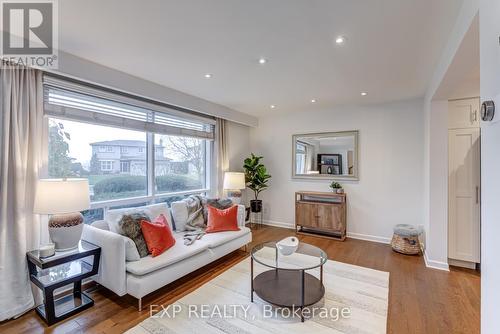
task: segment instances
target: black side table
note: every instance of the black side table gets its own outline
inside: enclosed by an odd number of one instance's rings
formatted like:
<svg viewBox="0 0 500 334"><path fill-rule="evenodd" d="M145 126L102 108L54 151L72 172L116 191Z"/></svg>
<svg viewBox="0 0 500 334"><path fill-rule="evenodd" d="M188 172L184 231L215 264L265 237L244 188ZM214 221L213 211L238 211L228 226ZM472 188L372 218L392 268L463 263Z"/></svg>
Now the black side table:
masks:
<svg viewBox="0 0 500 334"><path fill-rule="evenodd" d="M81 283L83 279L96 275L98 272L101 250L101 248L91 243L81 240L78 247L74 250L57 252L53 256L45 258L40 258L38 250L31 251L27 253L27 257L30 280L38 287L42 290L44 297L44 303L36 308L37 313L49 326L93 306L94 302L91 298L82 291ZM54 290L70 284L73 284L73 293L54 300Z"/></svg>

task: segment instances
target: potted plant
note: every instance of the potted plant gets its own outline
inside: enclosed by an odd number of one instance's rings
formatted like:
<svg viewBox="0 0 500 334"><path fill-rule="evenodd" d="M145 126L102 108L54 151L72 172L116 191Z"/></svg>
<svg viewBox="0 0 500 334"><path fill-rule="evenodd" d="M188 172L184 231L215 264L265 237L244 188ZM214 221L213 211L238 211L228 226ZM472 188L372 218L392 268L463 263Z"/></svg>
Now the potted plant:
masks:
<svg viewBox="0 0 500 334"><path fill-rule="evenodd" d="M340 194L344 193L344 189L342 187L338 182L334 181L332 181L331 185L330 183L330 188L331 188L333 192Z"/></svg>
<svg viewBox="0 0 500 334"><path fill-rule="evenodd" d="M256 156L252 152L250 157L245 159L244 162L245 179L246 185L249 188L254 192L254 199L250 201L251 212L261 212L262 208L262 201L258 199L259 193L266 189L268 186L267 182L272 177L267 172L266 167L259 161L264 157L260 156Z"/></svg>

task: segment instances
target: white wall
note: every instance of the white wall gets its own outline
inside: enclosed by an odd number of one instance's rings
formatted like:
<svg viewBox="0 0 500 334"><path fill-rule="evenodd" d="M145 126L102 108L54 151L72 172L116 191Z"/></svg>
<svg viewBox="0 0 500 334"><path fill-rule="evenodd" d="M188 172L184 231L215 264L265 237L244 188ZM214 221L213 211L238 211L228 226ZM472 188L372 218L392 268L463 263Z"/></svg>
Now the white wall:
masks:
<svg viewBox="0 0 500 334"><path fill-rule="evenodd" d="M250 130L252 151L264 157L264 161L272 177L269 189L262 193L264 204L264 218L268 223L286 226L294 226L294 192L301 190L328 191L329 180L292 180L292 135L298 133L360 130L359 147L359 181L339 181L344 185L348 198L348 231L351 236L370 238L374 240L387 242L392 235L393 226L399 223L422 224L423 166L423 120L422 101L408 101L398 103L367 106L345 106L319 111L308 110L301 113L259 118L259 126Z"/></svg>
<svg viewBox="0 0 500 334"><path fill-rule="evenodd" d="M456 22L429 84L424 100L424 124L425 142L423 163L424 183L424 222L426 238L426 245L425 258L427 266L448 270L447 255L447 209L448 205L447 160L447 120L445 116L445 103L440 96L438 101L433 101L443 82L468 31L477 14L479 7L479 0L466 0L463 4Z"/></svg>
<svg viewBox="0 0 500 334"><path fill-rule="evenodd" d="M227 146L229 161L229 171L238 172L243 172L243 162L246 157L250 155L250 127L232 122L228 122L226 130L228 139L227 142Z"/></svg>
<svg viewBox="0 0 500 334"><path fill-rule="evenodd" d="M234 172L243 172L243 162L246 157L250 155L250 127L240 124L232 122L227 122L227 128L226 126L227 136L227 146L229 165L229 171ZM247 203L248 197L248 192L243 191L242 198L242 203Z"/></svg>
<svg viewBox="0 0 500 334"><path fill-rule="evenodd" d="M481 250L482 254L481 277L481 332L487 334L500 333L500 243L498 239L500 235L500 95L500 48L499 44L500 28L500 0L481 0L480 9L480 41L481 73L481 94L482 100L494 99L497 108L494 123L487 123L483 122L481 127L482 137L481 141L482 153L482 241Z"/></svg>
<svg viewBox="0 0 500 334"><path fill-rule="evenodd" d="M426 226L425 260L427 265L432 267L448 270L448 251L447 247L448 243L448 100L442 101L432 101L430 105L429 126L430 124L429 138L430 146L428 152L431 165L428 176L429 186L429 209L428 216L430 224Z"/></svg>

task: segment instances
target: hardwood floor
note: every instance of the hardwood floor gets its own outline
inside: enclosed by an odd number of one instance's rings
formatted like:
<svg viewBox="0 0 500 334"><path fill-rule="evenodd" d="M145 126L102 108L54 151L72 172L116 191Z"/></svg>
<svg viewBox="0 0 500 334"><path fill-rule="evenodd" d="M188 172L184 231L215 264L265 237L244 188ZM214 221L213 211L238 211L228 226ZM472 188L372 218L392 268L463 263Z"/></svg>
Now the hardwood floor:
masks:
<svg viewBox="0 0 500 334"><path fill-rule="evenodd" d="M319 246L327 252L330 259L356 265L390 272L390 285L388 327L388 333L480 333L480 276L476 271L454 268L449 272L440 271L426 268L422 257L400 255L392 251L388 245L352 239L341 242L310 236L298 236L302 241ZM149 316L149 304L168 304L173 302L197 288L247 256L244 251L237 251L165 287L143 299L143 311L138 313L136 299L128 296L120 298L104 288L100 287L89 293L95 301L95 306L48 329L32 310L18 319L0 323L0 333L10 334L33 333L121 333L137 324ZM294 234L293 230L265 226L253 231L253 245L266 241L275 240Z"/></svg>

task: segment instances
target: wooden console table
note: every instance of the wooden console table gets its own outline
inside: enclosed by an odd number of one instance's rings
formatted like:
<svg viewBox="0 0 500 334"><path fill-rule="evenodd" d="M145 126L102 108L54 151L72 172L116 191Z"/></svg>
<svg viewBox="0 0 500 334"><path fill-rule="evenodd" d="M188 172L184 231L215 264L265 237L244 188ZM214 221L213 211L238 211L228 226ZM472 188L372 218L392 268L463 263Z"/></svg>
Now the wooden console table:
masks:
<svg viewBox="0 0 500 334"><path fill-rule="evenodd" d="M302 191L295 193L295 224L296 232L300 234L312 234L319 236L326 237L342 241L346 238L346 195L326 192L310 192Z"/></svg>

